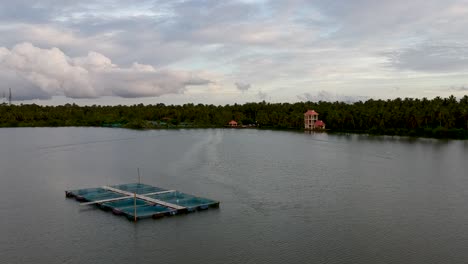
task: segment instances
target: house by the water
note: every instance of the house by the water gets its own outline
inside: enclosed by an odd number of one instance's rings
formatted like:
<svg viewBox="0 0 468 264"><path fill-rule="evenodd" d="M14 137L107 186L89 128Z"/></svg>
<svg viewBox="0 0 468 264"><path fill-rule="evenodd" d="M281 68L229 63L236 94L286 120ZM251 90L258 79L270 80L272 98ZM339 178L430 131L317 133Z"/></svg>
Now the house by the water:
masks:
<svg viewBox="0 0 468 264"><path fill-rule="evenodd" d="M305 113L304 114L304 128L307 130L320 130L325 129L325 123L321 120L318 119L319 114L315 111L313 110L309 110Z"/></svg>
<svg viewBox="0 0 468 264"><path fill-rule="evenodd" d="M237 127L238 125L238 124L235 120L231 120L228 125L230 126L228 127Z"/></svg>

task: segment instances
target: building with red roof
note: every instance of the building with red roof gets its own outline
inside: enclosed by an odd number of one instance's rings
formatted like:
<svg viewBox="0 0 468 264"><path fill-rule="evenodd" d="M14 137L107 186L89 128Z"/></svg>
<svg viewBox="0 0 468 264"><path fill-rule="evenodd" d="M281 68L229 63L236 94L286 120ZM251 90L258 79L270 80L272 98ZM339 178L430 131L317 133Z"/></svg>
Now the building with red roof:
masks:
<svg viewBox="0 0 468 264"><path fill-rule="evenodd" d="M314 125L315 127L315 129L325 129L325 123L321 120L317 120Z"/></svg>
<svg viewBox="0 0 468 264"><path fill-rule="evenodd" d="M238 125L238 124L235 120L231 120L229 123L229 126L232 127L237 127Z"/></svg>
<svg viewBox="0 0 468 264"><path fill-rule="evenodd" d="M314 110L309 110L303 115L308 116L318 116L319 114Z"/></svg>
<svg viewBox="0 0 468 264"><path fill-rule="evenodd" d="M305 113L304 114L304 128L307 130L321 129L325 129L325 123L322 121L317 119L319 114L314 110L309 110Z"/></svg>

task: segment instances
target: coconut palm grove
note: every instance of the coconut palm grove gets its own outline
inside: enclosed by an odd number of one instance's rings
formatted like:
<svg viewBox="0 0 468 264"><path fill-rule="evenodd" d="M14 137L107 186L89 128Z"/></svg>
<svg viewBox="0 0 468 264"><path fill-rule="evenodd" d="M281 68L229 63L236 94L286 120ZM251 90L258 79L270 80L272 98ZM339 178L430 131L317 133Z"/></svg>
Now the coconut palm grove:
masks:
<svg viewBox="0 0 468 264"><path fill-rule="evenodd" d="M42 106L34 104L0 104L0 127L46 127L69 126L117 127L137 129L198 128L218 128L227 126L229 121L234 120L243 125L264 129L284 129L299 130L303 129L304 113L309 109L314 109L320 114L320 118L327 124L327 132L340 133L364 133L378 135L391 135L421 137L468 139L468 95L458 99L453 96L446 98L436 97L432 99L400 98L389 100L370 100L351 103L339 102L324 102L271 103L265 102L225 105L188 104L180 105L167 105L159 103L148 105L139 104L135 105L102 106L98 105L86 106L79 106L75 104L68 104L57 106Z"/></svg>

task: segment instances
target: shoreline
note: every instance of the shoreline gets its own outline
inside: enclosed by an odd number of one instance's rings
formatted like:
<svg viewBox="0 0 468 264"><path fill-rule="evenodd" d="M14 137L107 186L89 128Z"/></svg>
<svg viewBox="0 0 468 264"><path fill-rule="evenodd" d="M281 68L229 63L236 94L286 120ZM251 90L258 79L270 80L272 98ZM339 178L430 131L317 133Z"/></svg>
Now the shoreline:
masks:
<svg viewBox="0 0 468 264"><path fill-rule="evenodd" d="M468 136L466 137L448 137L444 136L438 137L433 136L415 135L411 135L408 133L404 134L402 133L398 134L382 133L371 133L368 131L358 131L360 130L352 131L344 131L328 129L324 130L310 130L294 128L285 128L263 127L237 127L215 126L208 126L172 127L156 127L136 128L120 126L119 127L105 126L75 126L73 125L67 126L3 126L0 125L0 129L7 128L70 128L74 127L79 128L102 128L119 129L138 130L176 130L207 129L229 129L238 130L249 129L276 131L285 131L307 133L313 134L318 133L322 133L338 135L364 135L372 137L377 137L381 136L390 137L402 137L414 139L427 139L450 140L468 140Z"/></svg>

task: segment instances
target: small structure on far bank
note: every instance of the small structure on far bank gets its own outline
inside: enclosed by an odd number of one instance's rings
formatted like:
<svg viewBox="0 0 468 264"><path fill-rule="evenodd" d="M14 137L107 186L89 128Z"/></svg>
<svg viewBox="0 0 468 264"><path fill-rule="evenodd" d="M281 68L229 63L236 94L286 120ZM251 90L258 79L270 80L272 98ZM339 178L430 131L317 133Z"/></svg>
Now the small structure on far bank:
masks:
<svg viewBox="0 0 468 264"><path fill-rule="evenodd" d="M238 125L238 123L234 120L232 120L228 123L229 127L237 127Z"/></svg>
<svg viewBox="0 0 468 264"><path fill-rule="evenodd" d="M325 123L321 120L318 119L318 115L319 115L316 111L312 110L308 110L305 114L304 112L304 128L307 130L320 130L325 129Z"/></svg>
<svg viewBox="0 0 468 264"><path fill-rule="evenodd" d="M317 120L315 123L315 129L325 129L325 123L321 120Z"/></svg>

